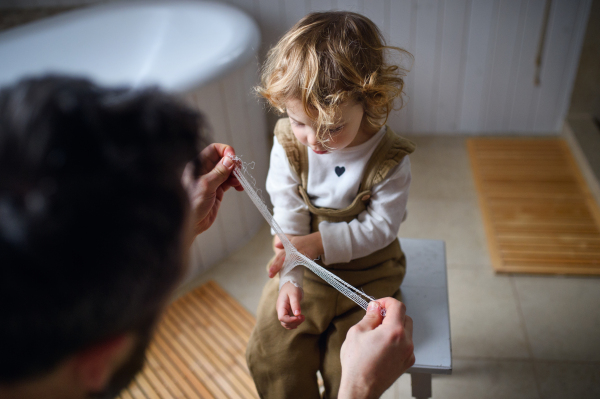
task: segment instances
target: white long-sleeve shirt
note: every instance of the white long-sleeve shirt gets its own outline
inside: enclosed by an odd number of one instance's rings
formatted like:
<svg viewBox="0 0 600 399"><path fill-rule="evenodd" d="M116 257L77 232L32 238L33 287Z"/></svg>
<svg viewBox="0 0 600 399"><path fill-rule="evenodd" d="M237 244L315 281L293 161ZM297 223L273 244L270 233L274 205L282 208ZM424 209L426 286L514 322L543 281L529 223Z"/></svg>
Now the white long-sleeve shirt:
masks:
<svg viewBox="0 0 600 399"><path fill-rule="evenodd" d="M368 255L389 245L396 237L405 213L411 177L409 157L405 156L399 164L391 170L386 179L372 188L371 198L366 210L351 222L320 222L319 227L325 252L322 260L324 264L345 263ZM358 192L364 169L370 158L386 131L384 127L366 142L357 146L334 151L327 154L317 154L308 150L308 169L307 192L314 206L338 209L343 209L351 204ZM310 233L310 212L296 188L301 182L300 178L290 167L284 150L275 137L271 154L270 167L267 178L266 187L272 201L275 220L286 234L297 235L306 235ZM292 275L289 280L299 287L303 283Z"/></svg>

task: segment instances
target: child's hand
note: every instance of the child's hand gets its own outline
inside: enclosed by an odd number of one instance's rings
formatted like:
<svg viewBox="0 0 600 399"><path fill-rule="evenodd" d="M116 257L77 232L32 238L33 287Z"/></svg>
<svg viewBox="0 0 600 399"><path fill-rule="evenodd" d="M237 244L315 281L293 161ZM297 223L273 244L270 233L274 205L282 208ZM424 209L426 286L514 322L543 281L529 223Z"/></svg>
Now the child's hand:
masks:
<svg viewBox="0 0 600 399"><path fill-rule="evenodd" d="M316 232L303 236L288 236L291 242L298 251L308 257L309 259L314 260L324 253L322 240L320 232ZM274 248L276 255L269 269L269 277L272 278L282 269L285 258L285 253L283 245L277 236L275 236L274 243Z"/></svg>
<svg viewBox="0 0 600 399"><path fill-rule="evenodd" d="M269 278L273 278L281 269L285 259L285 250L283 249L283 245L277 235L275 235L273 241L273 248L275 253L275 257L272 262L269 268L268 272ZM290 240L296 236L290 235L286 235Z"/></svg>
<svg viewBox="0 0 600 399"><path fill-rule="evenodd" d="M305 318L301 313L300 302L303 296L303 290L295 286L292 283L288 282L282 286L277 300L276 307L278 318L284 328L291 330L296 328L303 322Z"/></svg>

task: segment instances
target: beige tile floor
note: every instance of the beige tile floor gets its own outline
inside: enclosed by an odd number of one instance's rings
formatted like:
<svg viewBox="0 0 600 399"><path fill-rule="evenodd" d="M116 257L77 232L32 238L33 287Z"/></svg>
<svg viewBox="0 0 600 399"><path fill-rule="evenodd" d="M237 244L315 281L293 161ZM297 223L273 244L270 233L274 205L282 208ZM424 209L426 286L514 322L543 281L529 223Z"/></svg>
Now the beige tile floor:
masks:
<svg viewBox="0 0 600 399"><path fill-rule="evenodd" d="M408 207L409 215L399 232L400 237L439 239L446 241L453 358L453 375L433 377L433 398L499 398L549 399L558 398L600 398L600 278L517 275L496 275L492 270L464 138L460 137L419 137L413 138L419 149L411 156L413 179ZM198 283L213 278L250 311L255 312L262 287L266 281L265 265L271 256L269 228L265 225L247 245L198 278ZM410 398L410 376L404 375L382 396L387 399Z"/></svg>

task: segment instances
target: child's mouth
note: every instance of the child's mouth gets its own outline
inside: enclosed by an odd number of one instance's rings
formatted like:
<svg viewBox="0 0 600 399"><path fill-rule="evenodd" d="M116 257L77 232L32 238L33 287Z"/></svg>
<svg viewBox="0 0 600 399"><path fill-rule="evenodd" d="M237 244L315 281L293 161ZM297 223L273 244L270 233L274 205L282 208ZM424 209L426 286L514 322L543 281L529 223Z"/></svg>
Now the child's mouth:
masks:
<svg viewBox="0 0 600 399"><path fill-rule="evenodd" d="M329 152L330 151L324 150L318 150L312 149L314 153L319 154L328 154Z"/></svg>

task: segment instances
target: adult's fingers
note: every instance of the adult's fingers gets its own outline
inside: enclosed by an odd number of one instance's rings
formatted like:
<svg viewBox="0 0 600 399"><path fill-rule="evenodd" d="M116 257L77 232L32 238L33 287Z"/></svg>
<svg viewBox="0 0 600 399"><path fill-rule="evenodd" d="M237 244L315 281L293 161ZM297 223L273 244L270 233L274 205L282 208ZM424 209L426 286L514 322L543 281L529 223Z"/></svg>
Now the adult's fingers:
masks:
<svg viewBox="0 0 600 399"><path fill-rule="evenodd" d="M404 326L406 314L406 306L401 302L393 298L388 297L386 298L377 299L377 301L386 311L386 316L383 321L383 324L394 324L399 323Z"/></svg>
<svg viewBox="0 0 600 399"><path fill-rule="evenodd" d="M230 146L225 144L217 143L212 143L203 149L200 154L200 158L202 165L205 169L205 172L212 169L223 157L235 156L235 150Z"/></svg>
<svg viewBox="0 0 600 399"><path fill-rule="evenodd" d="M367 331L375 329L377 326L381 325L383 317L381 314L381 307L379 303L373 300L368 306L366 314L360 322L356 324L356 328L361 331Z"/></svg>
<svg viewBox="0 0 600 399"><path fill-rule="evenodd" d="M411 317L407 315L406 314L405 319L404 327L406 331L410 338L412 338L413 330L413 321Z"/></svg>
<svg viewBox="0 0 600 399"><path fill-rule="evenodd" d="M404 331L404 335L405 341L411 343L406 347L412 353L407 357L405 361L405 368L407 369L411 367L415 364L416 359L414 353L414 345L412 342L413 325L413 321L411 317L407 315L405 318Z"/></svg>
<svg viewBox="0 0 600 399"><path fill-rule="evenodd" d="M203 149L200 154L201 166L202 164L201 173L202 175L206 175L216 167L220 163L225 162L225 166L229 169L234 163L229 156L235 156L235 150L229 145L218 143L212 143ZM232 186L236 186L241 185L233 175L230 175L228 183Z"/></svg>
<svg viewBox="0 0 600 399"><path fill-rule="evenodd" d="M203 181L203 186L208 193L213 193L231 177L231 174L236 164L229 158L228 154L233 154L233 149L228 146L224 149L221 149L225 154L219 161L215 163L211 170L199 178ZM216 148L217 144L213 144Z"/></svg>

